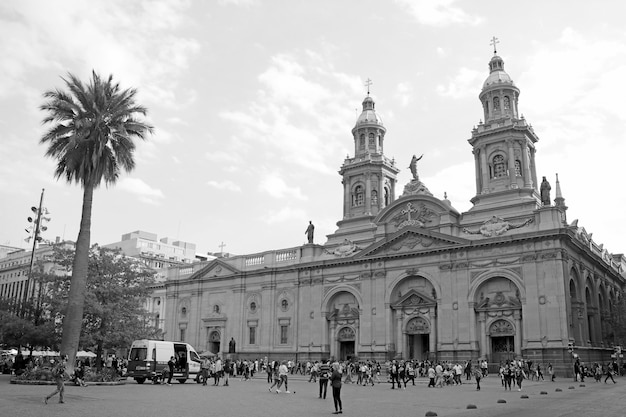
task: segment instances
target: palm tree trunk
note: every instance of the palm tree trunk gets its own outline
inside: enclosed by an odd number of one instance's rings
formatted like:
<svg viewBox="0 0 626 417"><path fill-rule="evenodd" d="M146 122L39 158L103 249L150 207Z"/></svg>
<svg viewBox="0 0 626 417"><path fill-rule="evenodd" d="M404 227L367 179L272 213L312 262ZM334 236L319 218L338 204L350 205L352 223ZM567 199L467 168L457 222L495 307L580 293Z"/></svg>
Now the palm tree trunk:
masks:
<svg viewBox="0 0 626 417"><path fill-rule="evenodd" d="M67 308L63 320L63 332L60 352L62 356L67 355L69 359L67 365L68 373L73 372L76 354L78 349L83 317L86 286L87 280L90 243L90 232L93 194L94 187L89 184L85 184L84 189L82 213L80 228L76 244L75 255L73 262L72 273L70 284L70 289Z"/></svg>

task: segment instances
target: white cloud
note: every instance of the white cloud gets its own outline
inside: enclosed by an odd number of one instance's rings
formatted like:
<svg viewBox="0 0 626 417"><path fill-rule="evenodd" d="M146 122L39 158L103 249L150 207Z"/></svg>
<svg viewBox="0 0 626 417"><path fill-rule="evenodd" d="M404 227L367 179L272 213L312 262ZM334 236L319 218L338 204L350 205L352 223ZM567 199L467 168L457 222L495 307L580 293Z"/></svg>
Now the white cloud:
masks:
<svg viewBox="0 0 626 417"><path fill-rule="evenodd" d="M274 173L265 175L261 180L259 186L259 190L275 198L283 199L284 198L294 198L300 200L306 200L307 198L302 192L299 187L289 187L280 175Z"/></svg>
<svg viewBox="0 0 626 417"><path fill-rule="evenodd" d="M291 220L302 220L306 218L306 214L304 210L300 209L296 209L291 207L286 206L277 211L271 211L264 216L263 219L266 223L271 224L282 223Z"/></svg>
<svg viewBox="0 0 626 417"><path fill-rule="evenodd" d="M357 77L334 71L327 58L310 50L292 54L278 54L272 57L269 66L258 77L260 88L255 99L242 110L225 110L220 113L221 118L231 122L236 131L234 137L240 142L230 141L221 150L228 153L236 153L245 161L251 158L272 160L278 174L287 174L297 168L327 175L335 175L337 160L333 158L343 154L343 138L347 129L354 120L354 115L345 103L354 100L353 95L361 89L362 84Z"/></svg>
<svg viewBox="0 0 626 417"><path fill-rule="evenodd" d="M230 191L239 192L241 191L241 187L233 182L228 180L221 181L217 181L211 180L207 182L207 185L220 190L226 190Z"/></svg>
<svg viewBox="0 0 626 417"><path fill-rule="evenodd" d="M51 2L26 0L5 5L0 16L0 53L3 57L0 67L0 96L21 94L24 87L29 88L31 70L42 69L61 75L69 68L81 79L86 79L93 68L102 75L114 74L116 80L122 82L122 87L135 86L139 88L141 99L162 105L173 102L179 93L178 79L188 68L190 60L200 50L200 43L196 39L173 35L176 29L185 24L183 14L190 5L185 1L175 1L127 2L123 0L113 0L105 2L83 2L79 0L70 0ZM97 19L86 19L85 16L97 16Z"/></svg>
<svg viewBox="0 0 626 417"><path fill-rule="evenodd" d="M125 177L120 180L115 186L118 189L128 192L137 196L139 200L145 203L157 205L164 199L164 195L160 189L152 187L142 180L141 179Z"/></svg>
<svg viewBox="0 0 626 417"><path fill-rule="evenodd" d="M438 85L436 90L439 95L456 99L460 99L470 97L477 97L480 91L480 87L486 76L485 72L470 69L466 67L462 67L453 78L449 81L447 85Z"/></svg>
<svg viewBox="0 0 626 417"><path fill-rule="evenodd" d="M441 27L460 24L474 26L483 22L484 18L478 16L470 15L460 8L454 5L457 0L396 0L397 2L406 7L419 23L430 26Z"/></svg>
<svg viewBox="0 0 626 417"><path fill-rule="evenodd" d="M412 102L413 98L413 88L411 84L406 82L400 82L396 87L395 97L398 99L403 107L408 106Z"/></svg>

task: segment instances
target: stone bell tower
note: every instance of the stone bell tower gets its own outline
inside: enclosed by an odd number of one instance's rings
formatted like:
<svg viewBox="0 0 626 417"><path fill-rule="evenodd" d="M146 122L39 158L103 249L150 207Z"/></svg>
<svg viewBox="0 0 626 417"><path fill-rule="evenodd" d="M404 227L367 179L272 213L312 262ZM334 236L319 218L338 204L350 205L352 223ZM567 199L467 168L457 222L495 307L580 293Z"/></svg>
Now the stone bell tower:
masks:
<svg viewBox="0 0 626 417"><path fill-rule="evenodd" d="M354 152L353 156L348 155L338 173L342 176L343 192L343 219L337 223L339 228L333 235L329 235L329 242L341 241L348 237L356 239L371 235L376 226L372 222L376 215L395 200L395 192L396 178L400 170L395 166L395 162L384 155L384 146L386 131L381 118L376 112L375 103L369 92L370 81L368 79L368 93L362 103L362 111L357 119L352 131L354 146Z"/></svg>
<svg viewBox="0 0 626 417"><path fill-rule="evenodd" d="M504 62L495 49L497 38L493 38L494 54L489 63L489 75L483 85L479 98L483 107L484 121L472 130L472 136L469 140L475 158L476 196L471 200L474 205L470 212L488 211L497 208L502 215L509 208L518 212L536 209L541 206L535 164L535 144L539 139L525 119L519 115L518 102L520 91L504 69Z"/></svg>

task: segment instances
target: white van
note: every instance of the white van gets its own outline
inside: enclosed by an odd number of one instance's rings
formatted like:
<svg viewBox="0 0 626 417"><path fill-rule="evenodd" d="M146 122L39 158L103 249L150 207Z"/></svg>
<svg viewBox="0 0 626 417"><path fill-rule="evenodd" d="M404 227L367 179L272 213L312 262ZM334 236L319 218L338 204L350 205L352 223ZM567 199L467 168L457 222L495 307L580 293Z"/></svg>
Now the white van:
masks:
<svg viewBox="0 0 626 417"><path fill-rule="evenodd" d="M132 343L128 359L128 365L127 376L135 379L141 385L146 379L155 380L162 377L164 369L168 369L168 362L171 357L175 357L175 365L172 379L176 379L181 383L185 383L187 379L191 378L199 381L198 377L201 372L201 360L193 347L187 343L167 341L142 339L144 340L137 340Z"/></svg>

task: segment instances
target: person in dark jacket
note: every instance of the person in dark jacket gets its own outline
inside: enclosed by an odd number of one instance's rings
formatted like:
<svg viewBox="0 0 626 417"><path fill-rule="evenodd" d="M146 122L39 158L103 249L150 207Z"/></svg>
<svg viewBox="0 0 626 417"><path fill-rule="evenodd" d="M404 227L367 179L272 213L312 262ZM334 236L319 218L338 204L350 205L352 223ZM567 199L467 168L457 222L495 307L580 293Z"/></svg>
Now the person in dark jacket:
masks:
<svg viewBox="0 0 626 417"><path fill-rule="evenodd" d="M342 412L341 390L342 382L342 376L339 370L339 363L335 362L332 367L333 370L330 378L332 389L335 412L332 414L341 414Z"/></svg>

